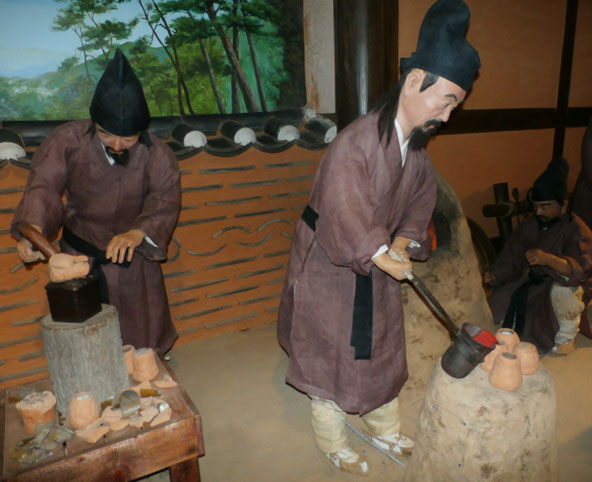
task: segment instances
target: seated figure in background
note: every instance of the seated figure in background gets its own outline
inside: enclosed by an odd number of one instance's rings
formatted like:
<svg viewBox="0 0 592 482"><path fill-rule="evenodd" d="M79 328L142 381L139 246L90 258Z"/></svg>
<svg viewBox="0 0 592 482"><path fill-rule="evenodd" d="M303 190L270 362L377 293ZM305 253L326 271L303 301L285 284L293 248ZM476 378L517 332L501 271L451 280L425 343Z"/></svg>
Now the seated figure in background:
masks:
<svg viewBox="0 0 592 482"><path fill-rule="evenodd" d="M541 354L549 352L558 355L567 355L575 349L574 340L579 328L581 314L584 309L582 301L583 288L589 289L592 284L592 231L577 215L568 213L566 200L568 164L565 159L559 158L551 161L546 169L535 182L530 194L535 214L525 219L506 242L489 272L484 274L484 281L494 288L488 300L493 315L494 323L501 323L503 327L513 328L523 340L535 344Z"/></svg>

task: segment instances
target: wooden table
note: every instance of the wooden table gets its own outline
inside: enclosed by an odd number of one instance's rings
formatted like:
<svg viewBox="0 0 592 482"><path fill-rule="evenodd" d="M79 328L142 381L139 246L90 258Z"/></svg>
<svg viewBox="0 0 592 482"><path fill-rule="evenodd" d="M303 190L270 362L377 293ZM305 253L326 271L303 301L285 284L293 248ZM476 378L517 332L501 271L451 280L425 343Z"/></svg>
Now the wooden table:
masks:
<svg viewBox="0 0 592 482"><path fill-rule="evenodd" d="M173 411L171 420L155 427L145 424L143 428L127 427L116 432L110 431L95 444L90 444L77 437L53 450L52 456L34 465L27 466L22 465L10 455L17 443L28 436L16 408L16 401L24 389L51 390L50 379L0 391L0 446L3 450L0 459L0 472L3 481L129 481L169 468L171 481L200 481L198 457L205 454L200 414L180 384L173 388L159 389L162 398L168 402ZM175 379L174 375L167 365L159 359L160 377L167 372ZM137 384L130 380L130 385Z"/></svg>

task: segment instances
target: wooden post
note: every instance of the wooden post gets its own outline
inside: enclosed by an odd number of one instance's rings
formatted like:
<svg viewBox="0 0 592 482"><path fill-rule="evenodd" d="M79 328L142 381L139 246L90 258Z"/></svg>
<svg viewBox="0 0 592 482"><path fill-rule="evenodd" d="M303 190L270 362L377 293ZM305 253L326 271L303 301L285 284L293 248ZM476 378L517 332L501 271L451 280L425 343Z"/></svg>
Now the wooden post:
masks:
<svg viewBox="0 0 592 482"><path fill-rule="evenodd" d="M352 121L370 111L381 96L389 91L397 85L399 68L398 47L398 0L338 0L334 1L336 104L337 128L341 130Z"/></svg>
<svg viewBox="0 0 592 482"><path fill-rule="evenodd" d="M71 398L77 392L91 392L99 404L116 395L129 386L129 381L123 351L117 310L112 305L102 305L102 311L82 323L54 322L49 315L42 320L42 334L52 382L57 402L57 407L63 416L67 417Z"/></svg>

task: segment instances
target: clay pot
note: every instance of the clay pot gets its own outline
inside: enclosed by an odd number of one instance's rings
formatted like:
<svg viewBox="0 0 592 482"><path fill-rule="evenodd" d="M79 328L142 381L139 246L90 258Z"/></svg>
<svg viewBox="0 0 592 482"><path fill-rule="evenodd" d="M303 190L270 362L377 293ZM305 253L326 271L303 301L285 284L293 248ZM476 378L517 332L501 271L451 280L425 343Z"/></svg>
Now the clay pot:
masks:
<svg viewBox="0 0 592 482"><path fill-rule="evenodd" d="M522 384L522 376L519 358L515 354L507 352L503 352L497 356L489 373L489 382L495 387L507 391L516 391Z"/></svg>
<svg viewBox="0 0 592 482"><path fill-rule="evenodd" d="M483 361L480 365L481 368L487 372L489 372L491 369L497 356L501 353L508 351L506 346L504 342L498 342L493 351L492 351L485 357Z"/></svg>
<svg viewBox="0 0 592 482"><path fill-rule="evenodd" d="M133 362L134 366L133 377L136 381L141 382L153 380L158 375L159 371L156 361L154 350L150 348L142 348L137 350L136 350L133 356Z"/></svg>
<svg viewBox="0 0 592 482"><path fill-rule="evenodd" d="M496 337L499 342L504 342L506 346L508 352L512 352L516 346L520 341L518 334L514 330L510 328L499 328L496 333Z"/></svg>
<svg viewBox="0 0 592 482"><path fill-rule="evenodd" d="M530 375L534 374L538 371L539 365L539 355L537 349L535 345L527 342L520 342L516 347L514 351L514 355L515 353L519 359L521 368L521 373L524 375Z"/></svg>
<svg viewBox="0 0 592 482"><path fill-rule="evenodd" d="M16 405L17 410L23 421L25 430L29 434L34 434L36 424L46 424L55 420L55 410L56 400L54 395L49 391L31 393L26 396L20 401Z"/></svg>
<svg viewBox="0 0 592 482"><path fill-rule="evenodd" d="M134 369L133 357L135 352L135 347L132 345L124 345L123 348L124 356L128 375L131 375L133 373Z"/></svg>
<svg viewBox="0 0 592 482"><path fill-rule="evenodd" d="M99 407L97 402L92 394L88 392L80 392L73 395L69 405L69 413L68 417L71 427L76 430L84 428L99 418Z"/></svg>

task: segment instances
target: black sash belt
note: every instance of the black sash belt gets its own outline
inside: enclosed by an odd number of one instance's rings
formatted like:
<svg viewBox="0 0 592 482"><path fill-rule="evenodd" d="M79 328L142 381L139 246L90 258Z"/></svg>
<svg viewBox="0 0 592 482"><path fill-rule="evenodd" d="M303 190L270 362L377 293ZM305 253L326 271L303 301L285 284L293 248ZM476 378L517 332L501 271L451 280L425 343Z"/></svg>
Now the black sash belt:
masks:
<svg viewBox="0 0 592 482"><path fill-rule="evenodd" d="M99 284L101 302L107 304L109 303L108 291L106 278L102 269L102 265L111 263L111 260L106 258L106 252L99 249L71 232L66 226L63 227L62 236L63 240L70 246L77 251L87 256L94 258L91 268L90 273L98 278ZM123 268L128 268L131 263L126 260L123 262L117 265Z"/></svg>
<svg viewBox="0 0 592 482"><path fill-rule="evenodd" d="M312 209L309 205L306 205L306 206L301 216L305 223L310 227L312 231L316 231L316 222L319 216L317 212Z"/></svg>
<svg viewBox="0 0 592 482"><path fill-rule="evenodd" d="M522 336L525 327L528 293L530 286L537 285L543 282L543 277L532 273L532 271L529 271L528 280L517 288L512 295L510 301L508 309L502 324L502 328L511 328L520 336Z"/></svg>
<svg viewBox="0 0 592 482"><path fill-rule="evenodd" d="M350 341L350 345L355 348L355 359L371 359L373 319L373 306L372 273L367 276L356 274L356 287L354 299L352 326L352 332ZM314 231L316 230L316 222L319 216L308 204L304 210L301 217L306 224Z"/></svg>

